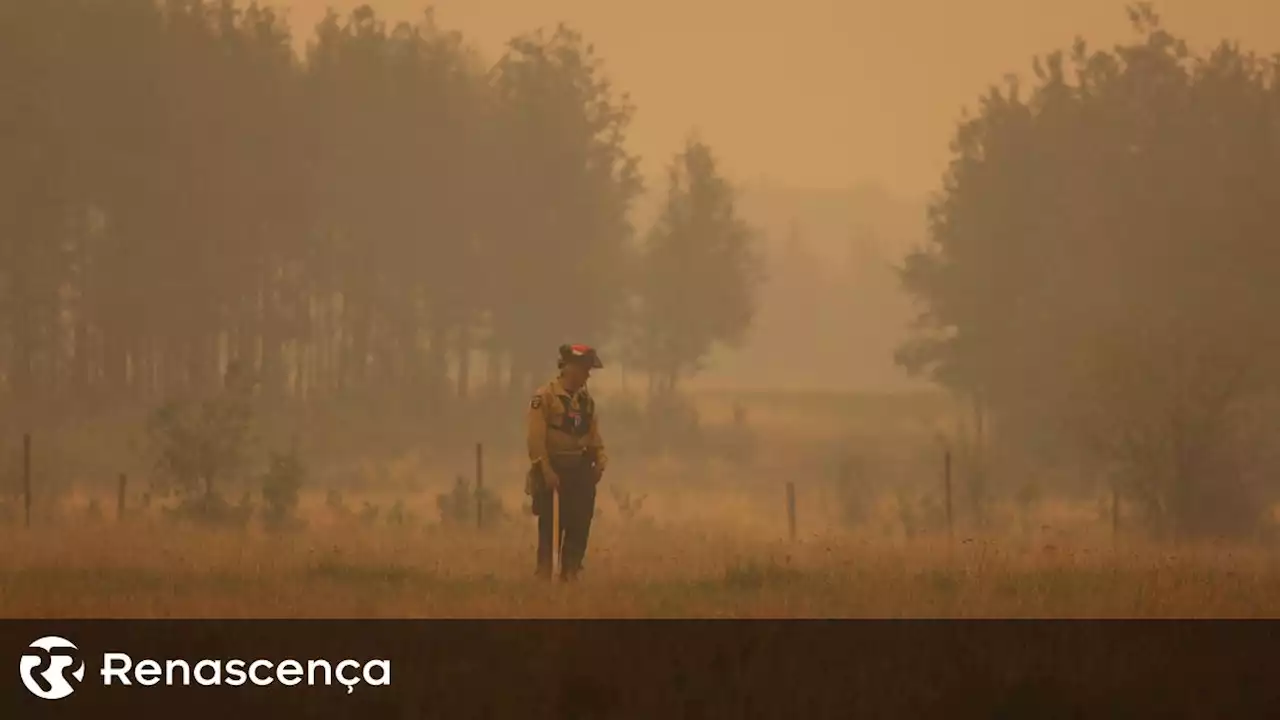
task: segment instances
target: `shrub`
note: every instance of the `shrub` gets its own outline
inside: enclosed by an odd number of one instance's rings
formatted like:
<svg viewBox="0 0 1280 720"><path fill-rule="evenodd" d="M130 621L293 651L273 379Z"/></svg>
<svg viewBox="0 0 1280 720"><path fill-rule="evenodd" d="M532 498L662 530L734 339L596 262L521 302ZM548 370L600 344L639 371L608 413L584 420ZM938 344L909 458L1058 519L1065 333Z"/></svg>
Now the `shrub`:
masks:
<svg viewBox="0 0 1280 720"><path fill-rule="evenodd" d="M169 401L155 411L149 419L147 430L157 454L156 474L152 479L152 490L161 496L177 495L180 504L175 510L178 516L194 517L202 513L209 513L208 521L223 516L229 506L218 495L221 482L236 479L246 463L252 417L251 398L254 382L233 363L227 369L224 386L220 392L198 403Z"/></svg>
<svg viewBox="0 0 1280 720"><path fill-rule="evenodd" d="M500 500L486 487L477 492L472 489L470 481L463 476L457 476L452 492L437 495L437 505L442 523L454 525L475 524L477 503L481 505L484 523L487 524L491 521L506 519L507 516Z"/></svg>
<svg viewBox="0 0 1280 720"><path fill-rule="evenodd" d="M268 471L263 476L261 481L264 506L263 523L268 529L279 530L298 526L300 521L296 513L299 502L299 494L306 480L307 470L298 457L296 448L285 454L273 453Z"/></svg>

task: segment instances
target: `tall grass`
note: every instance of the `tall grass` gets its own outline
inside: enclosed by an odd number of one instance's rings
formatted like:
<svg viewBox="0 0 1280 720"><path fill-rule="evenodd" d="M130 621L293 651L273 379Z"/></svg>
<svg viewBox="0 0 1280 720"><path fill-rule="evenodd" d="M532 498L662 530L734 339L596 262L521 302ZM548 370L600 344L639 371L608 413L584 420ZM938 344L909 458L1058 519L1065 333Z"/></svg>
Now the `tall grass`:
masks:
<svg viewBox="0 0 1280 720"><path fill-rule="evenodd" d="M1207 544L1173 550L1133 541L1119 545L1028 542L1013 538L958 538L953 545L937 534L908 541L848 533L810 534L794 544L761 532L731 531L722 525L625 521L604 511L595 530L583 580L574 586L538 583L532 576L534 536L531 518L484 531L435 525L406 527L325 524L319 513L305 529L285 534L192 528L141 521L4 530L0 538L0 615L7 617L1103 617L1268 617L1280 611L1280 555L1261 548Z"/></svg>

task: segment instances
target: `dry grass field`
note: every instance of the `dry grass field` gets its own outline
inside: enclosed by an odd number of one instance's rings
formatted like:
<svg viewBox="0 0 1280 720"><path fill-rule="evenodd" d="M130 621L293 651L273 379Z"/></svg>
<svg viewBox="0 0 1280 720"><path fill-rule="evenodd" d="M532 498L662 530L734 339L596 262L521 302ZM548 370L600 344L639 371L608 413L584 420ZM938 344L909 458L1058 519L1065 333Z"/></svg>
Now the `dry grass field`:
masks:
<svg viewBox="0 0 1280 720"><path fill-rule="evenodd" d="M597 536L583 582L571 587L543 585L530 579L531 533L451 537L431 532L397 534L386 530L335 532L315 530L285 540L192 532L167 533L81 528L60 532L6 533L0 611L4 617L381 617L1274 617L1280 592L1280 566L1274 553L1206 547L1172 553L1152 547L1119 552L1085 548L1023 553L988 541L963 544L950 553L940 541L899 547L816 536L794 546L682 529L629 532L609 527Z"/></svg>
<svg viewBox="0 0 1280 720"><path fill-rule="evenodd" d="M539 583L533 579L534 520L522 508L519 457L491 458L486 482L500 494L506 517L491 519L484 528L442 521L435 503L448 475L407 458L383 467L387 485L350 492L342 500L352 511L335 512L322 487L307 491L300 510L304 527L272 534L258 527L209 529L168 521L158 509L131 508L121 521L105 487L91 511L89 490L78 489L26 529L14 522L0 527L0 617L25 617L1263 617L1280 616L1280 552L1263 545L1212 543L1175 547L1152 544L1134 530L1114 536L1106 508L1086 499L1047 498L1031 507L1003 498L992 502L988 527L979 533L968 523L957 488L954 540L936 520L908 520L902 498L935 497L942 466L930 441L937 428L937 407L911 410L907 401L800 398L772 401L746 396L758 450L749 461L638 458L617 442L617 466L602 484L585 575L575 586ZM863 471L877 478L856 522L849 521L842 495L829 478L833 447L867 459ZM797 487L797 537L789 538L784 487L790 479ZM724 400L709 395L700 407L711 420L724 415Z"/></svg>

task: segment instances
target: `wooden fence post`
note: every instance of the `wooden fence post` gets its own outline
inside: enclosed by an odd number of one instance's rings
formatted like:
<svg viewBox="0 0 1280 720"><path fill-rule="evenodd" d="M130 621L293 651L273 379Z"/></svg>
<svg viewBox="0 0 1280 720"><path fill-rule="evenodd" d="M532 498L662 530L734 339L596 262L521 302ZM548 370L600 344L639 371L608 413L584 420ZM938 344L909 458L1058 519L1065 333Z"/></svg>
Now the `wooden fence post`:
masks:
<svg viewBox="0 0 1280 720"><path fill-rule="evenodd" d="M954 542L953 510L952 489L951 454L950 447L944 450L944 485L946 518L949 542Z"/></svg>
<svg viewBox="0 0 1280 720"><path fill-rule="evenodd" d="M476 517L477 529L481 529L483 525L483 505L484 501L483 492L483 447L482 443L477 443L475 452L476 474L476 483L475 487L476 497Z"/></svg>
<svg viewBox="0 0 1280 720"><path fill-rule="evenodd" d="M786 495L789 535L790 540L795 541L797 532L796 512L795 489L794 482L788 481L786 484Z"/></svg>
<svg viewBox="0 0 1280 720"><path fill-rule="evenodd" d="M1118 537L1120 518L1120 498L1118 486L1113 483L1112 490L1112 529L1113 549L1118 546Z"/></svg>
<svg viewBox="0 0 1280 720"><path fill-rule="evenodd" d="M118 477L117 508L117 521L123 520L125 514L126 502L127 474L121 473Z"/></svg>
<svg viewBox="0 0 1280 720"><path fill-rule="evenodd" d="M25 527L29 529L31 524L32 491L31 482L31 438L30 433L25 433L23 441L23 473L24 495L25 521Z"/></svg>

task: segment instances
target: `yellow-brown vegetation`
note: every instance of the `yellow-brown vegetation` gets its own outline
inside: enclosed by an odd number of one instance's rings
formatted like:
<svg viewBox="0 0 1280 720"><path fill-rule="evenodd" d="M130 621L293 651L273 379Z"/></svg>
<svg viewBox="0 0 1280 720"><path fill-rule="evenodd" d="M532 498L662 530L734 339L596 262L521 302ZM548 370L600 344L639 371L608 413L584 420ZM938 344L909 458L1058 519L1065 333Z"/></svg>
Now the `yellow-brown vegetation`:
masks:
<svg viewBox="0 0 1280 720"><path fill-rule="evenodd" d="M420 469L407 459L387 463L378 487L342 498L348 512L335 512L320 489L309 490L300 506L304 527L275 535L259 529L204 529L166 520L158 509L128 508L124 520L114 518L114 503L102 492L93 518L84 491L67 497L54 512L42 512L28 531L16 522L0 528L0 615L7 617L1254 617L1275 615L1280 603L1280 554L1263 544L1161 544L1145 539L1127 514L1116 537L1107 511L1082 500L1047 499L1029 511L1010 499L992 502L987 530L977 531L965 514L957 487L954 541L942 525L924 525L908 538L894 493L881 493L858 523L842 522L838 501L819 464L801 457L803 448L888 448L892 438L925 448L936 424L906 421L881 408L872 423L865 412L832 411L833 400L789 401L751 415L760 450L752 463L635 458L618 446L621 461L601 486L585 576L574 586L539 583L533 578L534 520L522 507L517 458L493 459L485 481L499 493L507 518L491 519L484 529L441 521L435 496L449 489L447 482L408 482ZM879 462L889 482L933 482L929 463ZM796 482L798 533L789 540L784 485ZM712 418L721 412L713 397L700 406ZM630 494L634 513L623 512L622 496ZM840 435L861 440L832 445ZM398 500L400 523L390 514Z"/></svg>

